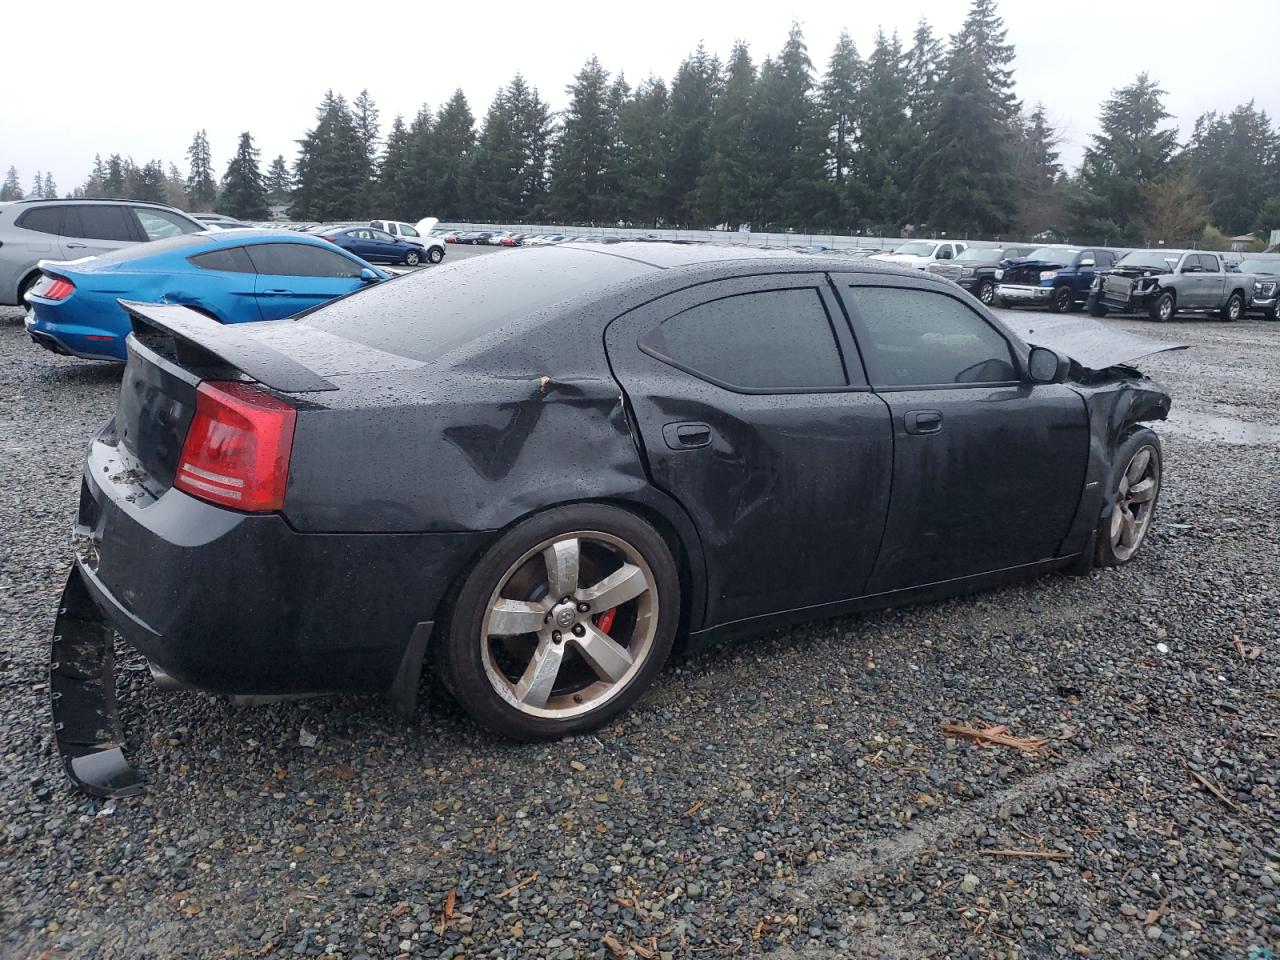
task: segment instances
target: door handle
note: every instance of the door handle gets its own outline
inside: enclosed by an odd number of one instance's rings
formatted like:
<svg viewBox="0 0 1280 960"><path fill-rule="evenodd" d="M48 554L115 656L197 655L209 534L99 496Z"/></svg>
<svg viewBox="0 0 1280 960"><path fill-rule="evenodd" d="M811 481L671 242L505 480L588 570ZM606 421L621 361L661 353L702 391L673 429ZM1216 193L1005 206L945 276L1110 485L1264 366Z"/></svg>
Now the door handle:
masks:
<svg viewBox="0 0 1280 960"><path fill-rule="evenodd" d="M87 246L85 244L75 243L68 243L66 245L68 249L83 249Z"/></svg>
<svg viewBox="0 0 1280 960"><path fill-rule="evenodd" d="M941 432L943 420L942 412L935 410L920 410L908 412L905 416L905 423L907 434L927 434Z"/></svg>
<svg viewBox="0 0 1280 960"><path fill-rule="evenodd" d="M709 424L698 422L678 422L666 424L663 428L663 437L668 447L674 450L693 449L704 447L710 444L712 437L712 432Z"/></svg>
<svg viewBox="0 0 1280 960"><path fill-rule="evenodd" d="M261 291L261 295L268 295L272 296L283 295L292 295L292 291L287 289L270 289L268 290Z"/></svg>

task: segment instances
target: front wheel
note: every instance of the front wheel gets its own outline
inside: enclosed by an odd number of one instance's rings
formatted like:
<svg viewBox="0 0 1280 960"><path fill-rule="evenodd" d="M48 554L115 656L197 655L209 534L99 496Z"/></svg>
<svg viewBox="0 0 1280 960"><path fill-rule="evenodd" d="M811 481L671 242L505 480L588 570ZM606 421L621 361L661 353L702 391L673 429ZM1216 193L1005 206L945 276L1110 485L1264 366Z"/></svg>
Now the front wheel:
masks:
<svg viewBox="0 0 1280 960"><path fill-rule="evenodd" d="M1108 309L1105 304L1099 302L1098 298L1094 296L1090 296L1087 302L1087 312L1092 316L1096 318L1106 317L1108 313Z"/></svg>
<svg viewBox="0 0 1280 960"><path fill-rule="evenodd" d="M1070 312L1074 306L1074 296L1070 288L1066 286L1060 286L1055 288L1050 299L1050 310L1055 313L1061 313Z"/></svg>
<svg viewBox="0 0 1280 960"><path fill-rule="evenodd" d="M1232 293L1223 307L1220 314L1221 318L1226 321L1233 322L1240 320L1243 315L1245 307L1243 295L1238 291Z"/></svg>
<svg viewBox="0 0 1280 960"><path fill-rule="evenodd" d="M427 259L432 264L438 264L444 259L444 250L438 247L432 247L427 252Z"/></svg>
<svg viewBox="0 0 1280 960"><path fill-rule="evenodd" d="M1121 444L1115 456L1115 468L1110 487L1114 500L1113 509L1097 531L1095 560L1098 566L1121 566L1131 561L1144 543L1157 504L1162 477L1162 448L1158 436L1148 428L1139 428L1131 433Z"/></svg>
<svg viewBox="0 0 1280 960"><path fill-rule="evenodd" d="M994 305L996 296L994 283L989 280L982 280L979 284L977 292L977 297L981 303L989 307Z"/></svg>
<svg viewBox="0 0 1280 960"><path fill-rule="evenodd" d="M404 260L404 264L410 266L415 266L419 264L421 260L421 254L415 250L411 250L405 254Z"/></svg>
<svg viewBox="0 0 1280 960"><path fill-rule="evenodd" d="M1169 291L1162 292L1155 302L1150 305L1149 312L1150 319L1160 322L1167 322L1173 319L1176 313L1176 301L1173 293Z"/></svg>
<svg viewBox="0 0 1280 960"><path fill-rule="evenodd" d="M473 718L496 732L518 740L545 740L598 728L632 705L652 682L669 655L679 619L680 591L676 566L663 539L649 524L623 509L599 504L574 504L549 510L512 527L478 562L459 591L436 647L437 662L446 686Z"/></svg>

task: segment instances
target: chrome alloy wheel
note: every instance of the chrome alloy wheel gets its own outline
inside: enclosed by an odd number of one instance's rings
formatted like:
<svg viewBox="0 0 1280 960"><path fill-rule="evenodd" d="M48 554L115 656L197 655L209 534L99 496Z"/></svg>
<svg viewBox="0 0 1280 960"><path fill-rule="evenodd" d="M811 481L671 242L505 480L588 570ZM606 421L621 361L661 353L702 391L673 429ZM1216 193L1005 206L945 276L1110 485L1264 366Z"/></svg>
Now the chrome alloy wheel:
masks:
<svg viewBox="0 0 1280 960"><path fill-rule="evenodd" d="M532 716L565 720L599 707L626 688L640 670L652 648L658 622L658 599L652 572L638 551L620 538L600 531L575 531L557 535L530 550L508 569L489 599L480 637L484 670L495 691L514 708Z"/></svg>
<svg viewBox="0 0 1280 960"><path fill-rule="evenodd" d="M1151 446L1142 446L1134 454L1120 480L1116 505L1111 517L1109 532L1113 551L1117 559L1123 562L1131 558L1141 546L1149 527L1160 483L1159 460Z"/></svg>

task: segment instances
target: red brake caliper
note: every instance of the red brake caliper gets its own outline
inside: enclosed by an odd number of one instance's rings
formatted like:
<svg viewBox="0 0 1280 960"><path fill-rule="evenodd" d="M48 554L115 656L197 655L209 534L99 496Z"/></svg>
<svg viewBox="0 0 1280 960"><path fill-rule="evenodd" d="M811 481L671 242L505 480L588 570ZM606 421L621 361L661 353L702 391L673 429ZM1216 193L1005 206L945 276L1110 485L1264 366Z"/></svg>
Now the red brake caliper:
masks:
<svg viewBox="0 0 1280 960"><path fill-rule="evenodd" d="M617 608L615 607L609 609L598 615L595 622L597 627L605 634L609 634L615 619Z"/></svg>

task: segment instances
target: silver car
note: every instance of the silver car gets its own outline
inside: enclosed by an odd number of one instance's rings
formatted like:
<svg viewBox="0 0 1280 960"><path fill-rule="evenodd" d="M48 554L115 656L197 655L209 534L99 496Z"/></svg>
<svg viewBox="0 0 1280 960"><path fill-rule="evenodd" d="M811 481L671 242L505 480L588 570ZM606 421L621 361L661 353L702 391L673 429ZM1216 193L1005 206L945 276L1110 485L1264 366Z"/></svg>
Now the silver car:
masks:
<svg viewBox="0 0 1280 960"><path fill-rule="evenodd" d="M109 252L127 245L202 231L206 227L185 213L164 205L139 201L113 200L39 200L0 202L0 305L21 306L25 295L41 274L36 265L41 260L73 260Z"/></svg>

